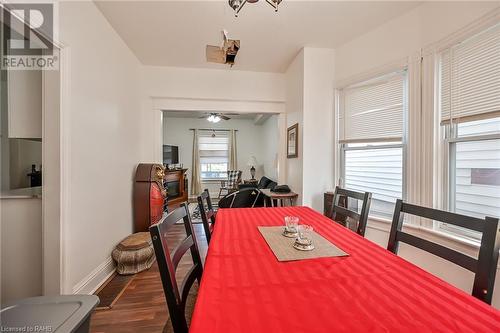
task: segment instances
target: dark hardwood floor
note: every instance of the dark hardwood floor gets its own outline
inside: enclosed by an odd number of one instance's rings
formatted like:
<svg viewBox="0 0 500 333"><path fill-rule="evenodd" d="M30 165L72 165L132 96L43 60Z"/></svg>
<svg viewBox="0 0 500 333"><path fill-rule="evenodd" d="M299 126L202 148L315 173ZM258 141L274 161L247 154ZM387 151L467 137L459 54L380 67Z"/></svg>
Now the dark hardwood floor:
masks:
<svg viewBox="0 0 500 333"><path fill-rule="evenodd" d="M94 311L91 321L91 332L96 333L117 333L142 332L161 333L168 318L168 313L157 264L155 263L149 270L137 274L114 305L112 309ZM203 229L202 224L194 224L194 227L202 259L204 262L206 256L207 248L206 238ZM172 249L185 237L185 230L183 225L174 225L173 229L168 238L169 244L169 248ZM182 280L187 271L192 266L192 259L188 251L179 264L176 275L179 282Z"/></svg>

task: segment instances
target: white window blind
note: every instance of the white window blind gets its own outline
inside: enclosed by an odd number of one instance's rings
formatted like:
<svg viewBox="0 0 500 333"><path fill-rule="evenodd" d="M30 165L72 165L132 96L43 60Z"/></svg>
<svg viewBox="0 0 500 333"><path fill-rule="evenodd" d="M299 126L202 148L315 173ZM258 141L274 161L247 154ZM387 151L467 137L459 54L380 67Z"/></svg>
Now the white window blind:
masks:
<svg viewBox="0 0 500 333"><path fill-rule="evenodd" d="M345 88L341 92L341 101L339 117L339 130L341 143L357 142L368 142L389 140L390 141L398 141L402 140L403 132L403 119L405 104L405 99L406 71L401 71Z"/></svg>
<svg viewBox="0 0 500 333"><path fill-rule="evenodd" d="M201 171L201 179L212 179L225 178L228 166L228 154L229 138L227 132L216 132L200 131L198 139L198 143Z"/></svg>
<svg viewBox="0 0 500 333"><path fill-rule="evenodd" d="M494 117L500 115L500 24L497 25L443 51L440 60L441 70L440 74L441 120L443 124L450 122L463 122Z"/></svg>

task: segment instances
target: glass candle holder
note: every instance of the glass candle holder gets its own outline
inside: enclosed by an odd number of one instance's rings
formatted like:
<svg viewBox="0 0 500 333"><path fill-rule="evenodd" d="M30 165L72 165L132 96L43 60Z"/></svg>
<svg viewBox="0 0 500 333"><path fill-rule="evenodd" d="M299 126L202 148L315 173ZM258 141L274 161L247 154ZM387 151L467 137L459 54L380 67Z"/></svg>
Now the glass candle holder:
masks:
<svg viewBox="0 0 500 333"><path fill-rule="evenodd" d="M297 217L291 216L287 216L284 218L285 222L285 230L290 233L297 233L297 229L299 222L299 218Z"/></svg>
<svg viewBox="0 0 500 333"><path fill-rule="evenodd" d="M306 245L310 245L312 242L312 235L313 227L309 225L299 225L298 228L297 241L301 244Z"/></svg>

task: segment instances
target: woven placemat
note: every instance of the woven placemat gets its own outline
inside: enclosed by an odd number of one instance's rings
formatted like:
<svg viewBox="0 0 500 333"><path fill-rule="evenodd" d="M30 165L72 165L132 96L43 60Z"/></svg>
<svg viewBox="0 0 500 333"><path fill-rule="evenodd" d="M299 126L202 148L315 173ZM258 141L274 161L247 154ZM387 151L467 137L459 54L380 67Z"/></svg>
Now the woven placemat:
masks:
<svg viewBox="0 0 500 333"><path fill-rule="evenodd" d="M348 256L348 254L317 233L313 231L311 237L315 248L310 251L303 251L295 249L293 246L295 239L286 237L282 235L284 226L275 226L269 227L263 226L259 226L258 229L275 255L278 261L289 261L329 257Z"/></svg>

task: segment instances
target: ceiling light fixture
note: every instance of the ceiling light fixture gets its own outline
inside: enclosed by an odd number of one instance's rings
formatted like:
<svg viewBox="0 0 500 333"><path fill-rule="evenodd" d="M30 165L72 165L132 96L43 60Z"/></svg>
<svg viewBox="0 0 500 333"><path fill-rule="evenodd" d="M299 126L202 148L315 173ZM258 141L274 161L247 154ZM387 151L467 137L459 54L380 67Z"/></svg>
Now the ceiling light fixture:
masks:
<svg viewBox="0 0 500 333"><path fill-rule="evenodd" d="M237 17L239 13L246 3L255 3L259 1L260 0L228 0L228 2L229 6L233 9L235 13L235 17ZM278 11L278 7L282 0L266 0L266 2L274 8L276 13Z"/></svg>
<svg viewBox="0 0 500 333"><path fill-rule="evenodd" d="M207 121L214 123L218 123L222 118L217 114L214 113L210 114L207 118L206 117Z"/></svg>

